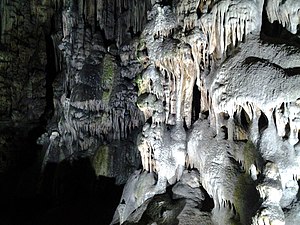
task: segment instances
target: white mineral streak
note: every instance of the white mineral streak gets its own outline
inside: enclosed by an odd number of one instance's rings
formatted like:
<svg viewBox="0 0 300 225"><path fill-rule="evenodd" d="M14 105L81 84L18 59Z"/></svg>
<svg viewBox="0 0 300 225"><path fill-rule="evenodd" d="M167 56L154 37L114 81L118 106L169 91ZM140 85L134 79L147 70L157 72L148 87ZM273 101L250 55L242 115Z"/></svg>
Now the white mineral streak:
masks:
<svg viewBox="0 0 300 225"><path fill-rule="evenodd" d="M208 13L201 17L201 26L203 30L207 35L209 42L209 53L215 53L217 57L221 57L230 45L235 46L237 42L244 41L247 35L251 33L259 33L261 26L263 1L259 0L245 1L247 0L241 1L236 0L232 1L219 1L215 4L210 13Z"/></svg>
<svg viewBox="0 0 300 225"><path fill-rule="evenodd" d="M142 157L143 169L150 171L154 171L158 173L159 177L158 176L159 181L164 182L166 179L170 184L174 184L178 179L179 181L185 162L185 148L186 150L185 141L185 133L182 127L178 126L174 127L171 134L167 131L165 126L159 125L154 126L146 125L143 129L142 137L140 137L138 147Z"/></svg>
<svg viewBox="0 0 300 225"><path fill-rule="evenodd" d="M73 16L71 11L72 10L68 9L62 12L63 35L63 38L67 40L69 39L71 44L72 44L72 39L70 39L72 34L72 28L76 26L77 22L76 19L77 18Z"/></svg>
<svg viewBox="0 0 300 225"><path fill-rule="evenodd" d="M191 55L191 49L189 45L185 45L176 47L175 43L170 42L169 44L162 46L164 51L156 51L155 49L149 54L154 63L161 69L158 72L153 66L149 66L142 75L143 83L149 84L149 87L144 89L148 96L141 101L138 105L145 115L146 119L152 117L152 124L145 125L140 141L139 148L142 157L142 161L144 169L157 172L159 181L167 180L171 184L180 178L185 162L185 132L183 126L183 118L189 127L191 123L191 118L192 92L196 78L194 61ZM160 8L159 6L156 10L157 16L153 21L153 27L149 27L145 29L145 36L149 45L157 46L160 41L156 40L157 36L168 36L176 23L168 7ZM164 123L175 125L169 132ZM149 34L154 34L154 36L149 36ZM163 107L163 102L165 102L165 107ZM178 53L175 52L178 48Z"/></svg>
<svg viewBox="0 0 300 225"><path fill-rule="evenodd" d="M133 212L147 200L152 197L160 191L157 191L159 187L154 177L153 173L142 172L137 170L134 174L132 174L124 188L120 203L115 213L113 220L111 224L118 222L121 224L128 220L128 219ZM134 195L131 194L134 193Z"/></svg>
<svg viewBox="0 0 300 225"><path fill-rule="evenodd" d="M195 27L197 20L197 12L196 14L197 9L197 5L199 5L199 2L198 4L196 3L200 1L198 0L191 0L189 1L180 1L177 6L177 22L183 27L183 31L191 30Z"/></svg>
<svg viewBox="0 0 300 225"><path fill-rule="evenodd" d="M60 135L57 131L53 131L55 132L52 132L49 138L50 143L49 144L45 153L44 158L42 164L42 169L43 171L45 167L47 163L47 162L52 161L49 155L50 153L53 149L53 148L57 147L58 144L60 140ZM61 161L65 158L61 158L60 161Z"/></svg>
<svg viewBox="0 0 300 225"><path fill-rule="evenodd" d="M299 29L298 27L300 23L300 1L296 0L267 0L266 9L267 14L269 19L271 23L278 21L284 27L291 32L291 33L296 34Z"/></svg>
<svg viewBox="0 0 300 225"><path fill-rule="evenodd" d="M233 196L234 188L238 174L234 165L230 163L229 158L225 156L229 153L223 149L225 148L229 151L235 147L231 146L229 142L225 141L216 142L213 138L215 135L212 129L206 121L198 121L193 125L193 129L189 137L187 147L188 159L189 157L188 163L192 168L196 168L199 170L202 183L203 186L207 191L209 195L214 197L215 205L221 207L223 200L227 200L233 203L234 201ZM230 178L223 176L220 174L227 174ZM197 150L201 147L201 151Z"/></svg>
<svg viewBox="0 0 300 225"><path fill-rule="evenodd" d="M285 225L284 214L280 206L280 202L282 195L281 178L277 167L275 163L268 162L265 166L263 173L264 179L257 187L258 190L263 201L262 205L253 219L253 225L263 225L267 224L274 225L272 224L281 225Z"/></svg>

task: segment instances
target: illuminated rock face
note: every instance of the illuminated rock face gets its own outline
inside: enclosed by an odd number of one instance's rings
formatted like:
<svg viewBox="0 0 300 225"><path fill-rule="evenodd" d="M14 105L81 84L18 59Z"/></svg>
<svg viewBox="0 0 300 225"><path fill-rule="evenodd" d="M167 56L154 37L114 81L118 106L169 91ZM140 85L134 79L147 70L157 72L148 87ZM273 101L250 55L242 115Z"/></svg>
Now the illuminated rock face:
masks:
<svg viewBox="0 0 300 225"><path fill-rule="evenodd" d="M157 184L147 185L143 179L135 178L132 190L124 192L122 199L126 199L117 210L114 221L135 223L141 219L141 210L148 212L145 206L155 193L160 194L166 191L168 186L180 183L184 173L195 171L199 171L197 182L203 187L214 203L214 208L208 214L204 214L200 206L198 211L184 221L180 221L185 211L191 210L192 206L188 204L177 216L181 224L293 224L297 219L298 183L299 163L298 148L300 128L298 124L300 108L299 48L291 43L278 44L270 37L265 37L265 31L260 28L269 22L265 19L266 15L271 22L277 21L294 34L298 34L299 14L292 2L260 1L178 1L171 5L159 3L153 5L148 22L140 37L142 62L145 68L138 79L139 93L138 105L144 114L146 122L138 139L138 145L144 170L157 174ZM134 191L134 187L144 186L149 190L144 194ZM182 197L188 202L192 199L188 194ZM198 198L195 202L201 205L204 199ZM290 220L290 214L294 215L295 219ZM168 220L168 216L163 214L161 216ZM140 176L145 176L143 171Z"/></svg>
<svg viewBox="0 0 300 225"><path fill-rule="evenodd" d="M47 119L47 131L37 140L45 149L43 169L47 163L89 157L97 176L115 177L118 184L126 183L122 197L111 224L254 224L298 224L300 215L299 197L300 157L299 137L300 131L300 54L299 44L300 10L299 0L121 0L97 1L85 0L31 1L25 8L24 16L13 22L23 5L19 3L0 0L1 19L0 71L5 71L5 76L0 76L1 98L1 114L14 123ZM13 58L17 58L18 67L11 66ZM16 77L10 81L6 78L9 74ZM44 84L48 90L39 89ZM17 36L26 37L23 42ZM0 138L6 143L7 136ZM22 72L26 78L23 83Z"/></svg>

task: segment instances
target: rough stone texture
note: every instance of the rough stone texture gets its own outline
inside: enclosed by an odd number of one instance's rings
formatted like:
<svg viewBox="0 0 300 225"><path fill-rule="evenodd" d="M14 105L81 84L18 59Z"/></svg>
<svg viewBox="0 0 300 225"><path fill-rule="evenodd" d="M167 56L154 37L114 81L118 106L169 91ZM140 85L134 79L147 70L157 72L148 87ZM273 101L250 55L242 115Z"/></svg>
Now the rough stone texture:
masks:
<svg viewBox="0 0 300 225"><path fill-rule="evenodd" d="M22 2L20 1L3 1L0 2L0 18L1 22L0 41L0 128L1 132L0 137L1 141L0 144L1 165L0 173L1 175L15 168L22 169L24 165L29 165L36 152L34 144L35 140L40 133L41 127L45 125L46 121L51 113L51 104L47 100L51 97L49 91L50 84L49 80L51 76L48 51L51 44L49 37L51 30L51 25L50 21L53 10L49 7L48 3L39 3L35 1ZM22 161L23 157L24 163Z"/></svg>
<svg viewBox="0 0 300 225"><path fill-rule="evenodd" d="M5 171L14 161L12 139L13 133L2 132L6 127L23 128L27 125L33 129L37 126L46 130L34 133L40 135L38 143L43 146L42 172L51 163L71 162L87 157L96 176L114 177L117 184L126 183L122 197L111 224L223 224L295 224L299 215L299 167L300 100L299 0L219 0L115 0L109 1L73 0L13 2L2 0L0 4L1 13L0 78L0 112L1 116L0 155L0 171ZM20 132L20 136L29 136L32 133Z"/></svg>
<svg viewBox="0 0 300 225"><path fill-rule="evenodd" d="M0 79L1 86L0 101L2 120L12 121L18 123L28 121L34 121L39 119L44 111L46 104L43 100L46 96L46 76L47 56L46 52L47 44L46 39L50 32L50 27L44 24L49 23L51 11L46 12L47 6L35 4L32 0L31 4L21 4L17 2L6 3L6 1L1 1L1 36L0 67L1 75Z"/></svg>
<svg viewBox="0 0 300 225"><path fill-rule="evenodd" d="M139 157L134 143L137 130L143 124L143 116L136 106L137 90L133 81L136 73L140 70L141 66L136 59L136 41L131 38L140 32L145 21L147 5L145 0L134 4L130 1L116 1L98 2L96 6L93 2L80 1L76 2L68 2L60 3L61 15L54 16L55 24L62 24L52 36L55 41L55 54L56 64L60 71L53 84L55 114L48 126L48 135L50 139L44 160L44 166L48 162L59 162L65 159L74 159L82 157L90 157L96 174L117 178L117 183L124 183L132 172L140 166ZM57 133L57 141L52 145L51 138L53 132ZM119 18L118 22L114 23L114 18ZM123 44L124 39L128 41Z"/></svg>
<svg viewBox="0 0 300 225"><path fill-rule="evenodd" d="M138 78L139 94L138 105L145 115L146 122L137 143L142 157L143 169L156 172L158 177L157 187L163 188L175 184L172 190L175 196L181 195L183 199L188 199L189 187L183 188L181 182L183 169L187 168L199 171L201 185L213 199L214 207L210 214L204 214L200 209L197 215L210 218L208 223L219 224L285 224L283 209L298 201L298 157L296 151L299 140L298 134L299 68L299 45L283 44L280 36L266 38L268 32L266 26L273 26L266 21L267 17L272 23L276 20L293 33L299 32L294 26L299 24L298 16L292 3L287 1L282 4L272 1L235 1L172 1L172 4L162 2L153 6L148 22L141 36L142 46L140 59L146 67ZM183 212L189 213L193 207L187 203L180 217L186 218ZM292 39L297 40L296 36L291 35ZM261 30L262 25L267 30ZM296 211L289 209L289 213ZM201 224L201 218L197 223Z"/></svg>

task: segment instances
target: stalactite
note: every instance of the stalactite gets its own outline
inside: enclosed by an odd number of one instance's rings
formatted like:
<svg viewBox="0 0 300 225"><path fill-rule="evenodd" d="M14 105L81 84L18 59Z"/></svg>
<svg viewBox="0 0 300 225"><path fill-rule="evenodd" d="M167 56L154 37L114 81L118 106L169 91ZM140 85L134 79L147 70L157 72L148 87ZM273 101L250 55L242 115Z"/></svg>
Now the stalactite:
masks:
<svg viewBox="0 0 300 225"><path fill-rule="evenodd" d="M276 0L272 1L268 0L266 3L266 11L269 19L272 24L274 21L278 21L284 27L292 33L295 34L298 32L298 27L300 23L299 11L300 9L300 2L296 0L286 0L288 1ZM290 6L292 5L293 7Z"/></svg>
<svg viewBox="0 0 300 225"><path fill-rule="evenodd" d="M201 17L201 26L204 31L207 35L209 39L209 53L215 53L217 57L221 57L226 51L230 44L235 45L237 41L241 42L250 33L259 31L261 23L259 18L261 18L262 6L262 2L258 1L255 3L245 2L237 4L237 1L222 1L215 4L211 12Z"/></svg>
<svg viewBox="0 0 300 225"><path fill-rule="evenodd" d="M172 1L172 5L165 5L161 2L144 0L140 1L123 0L103 1L80 0L72 2L76 7L70 6L70 1L52 1L56 11L62 10L62 30L51 36L55 52L55 61L56 71L62 72L64 88L56 92L56 101L63 113L58 118L59 145L67 148L68 153L61 152L63 157L91 155L101 143L120 143L133 135L133 131L145 124L138 140L138 148L145 173L140 173L137 177L156 173L158 177L146 194L150 195L165 192L167 183L172 184L180 180L185 167L199 169L202 185L209 195L213 197L216 210L230 209L229 214L241 213L243 209L239 208L236 191L252 179L259 182L261 166L255 151L259 152L264 160L275 160L274 164L283 163L275 155L286 155L298 157L300 121L299 114L300 110L298 96L299 84L297 76L289 76L295 65L299 66L299 52L292 47L264 44L257 40L262 20L263 1L212 1L208 0ZM277 4L280 0L272 2L267 0L267 12L271 22L277 20L295 34L299 23L294 17L295 12L285 12L285 3ZM291 198L285 194L287 185L296 187L299 176L296 162L293 168L277 169L276 174L281 175L282 195L287 207ZM6 31L13 28L10 11L1 9L1 42L6 43ZM196 104L200 104L200 116L194 122L192 118L194 88L201 93ZM267 198L268 187L264 182L274 182L273 178L267 177L258 187L262 197ZM47 155L52 151L55 142L50 138ZM5 4L14 7L14 3L2 0L0 9ZM241 118L247 114L247 123L244 128ZM263 213L263 207L270 205L262 204L262 211L257 213L258 219ZM135 104L138 97L137 105L145 115L141 115ZM275 204L281 214L279 202L277 198ZM274 145L280 146L273 149L268 149ZM247 152L250 142L252 149ZM123 223L126 216L121 215ZM139 94L134 90L139 87ZM298 5L295 1L287 1Z"/></svg>
<svg viewBox="0 0 300 225"><path fill-rule="evenodd" d="M285 224L284 219L284 215L282 210L280 206L280 200L282 196L282 192L280 179L280 175L278 169L272 162L268 162L265 166L264 171L264 175L265 175L264 179L261 184L259 184L257 188L263 201L262 205L253 219L253 225L258 225L267 220L269 224Z"/></svg>

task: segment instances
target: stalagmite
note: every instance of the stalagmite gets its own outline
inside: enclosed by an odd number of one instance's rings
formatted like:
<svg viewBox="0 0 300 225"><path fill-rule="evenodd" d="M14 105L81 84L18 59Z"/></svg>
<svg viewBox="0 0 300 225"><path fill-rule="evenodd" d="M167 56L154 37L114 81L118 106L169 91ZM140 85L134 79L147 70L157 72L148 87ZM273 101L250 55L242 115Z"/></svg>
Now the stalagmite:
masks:
<svg viewBox="0 0 300 225"><path fill-rule="evenodd" d="M106 176L115 179L116 184L126 184L112 224L204 224L208 225L247 224L296 224L299 212L300 144L300 52L299 48L300 4L298 0L137 0L111 0L103 1L79 0L23 1L0 0L1 29L0 34L0 97L1 125L6 124L0 133L0 166L15 161L10 159L4 162L7 154L14 151L7 150L6 127L13 127L13 132L21 127L27 137L35 134L36 123L44 131L38 142L43 145L44 169L48 163L72 162L84 158L89 158L96 176Z"/></svg>

